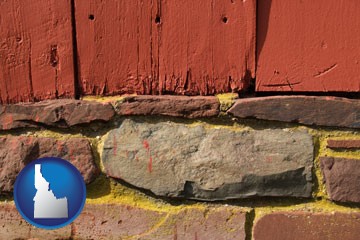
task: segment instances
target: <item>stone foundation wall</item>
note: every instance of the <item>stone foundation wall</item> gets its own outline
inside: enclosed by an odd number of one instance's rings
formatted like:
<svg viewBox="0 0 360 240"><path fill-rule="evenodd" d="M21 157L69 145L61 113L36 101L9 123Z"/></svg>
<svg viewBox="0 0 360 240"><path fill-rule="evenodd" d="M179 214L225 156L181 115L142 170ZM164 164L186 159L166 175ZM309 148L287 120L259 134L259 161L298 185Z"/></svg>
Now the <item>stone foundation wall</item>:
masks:
<svg viewBox="0 0 360 240"><path fill-rule="evenodd" d="M215 97L156 96L124 96L103 98L89 97L82 100L52 100L35 103L4 105L0 106L0 239L216 239L357 239L360 233L360 104L358 100L328 97L288 96L238 99L236 94L226 94ZM20 216L15 208L12 197L13 185L17 175L26 164L35 159L46 156L56 156L68 160L79 169L87 185L87 202L81 215L69 226L53 231L40 230L29 225Z"/></svg>

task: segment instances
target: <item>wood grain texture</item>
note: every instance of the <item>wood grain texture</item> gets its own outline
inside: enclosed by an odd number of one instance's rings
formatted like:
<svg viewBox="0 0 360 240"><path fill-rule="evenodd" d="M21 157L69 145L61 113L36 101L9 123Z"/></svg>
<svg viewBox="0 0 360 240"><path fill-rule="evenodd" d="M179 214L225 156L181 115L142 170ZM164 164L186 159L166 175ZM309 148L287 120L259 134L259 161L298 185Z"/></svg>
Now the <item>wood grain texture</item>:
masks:
<svg viewBox="0 0 360 240"><path fill-rule="evenodd" d="M72 43L71 8L70 0L65 1L49 0L44 1L36 0L0 0L0 103L9 103L34 101L52 98L65 97L74 97L74 90L73 52Z"/></svg>
<svg viewBox="0 0 360 240"><path fill-rule="evenodd" d="M87 95L94 94L109 95L129 93L150 94L210 95L223 92L238 91L247 87L250 77L254 77L255 71L255 0L246 1L234 0L225 1L203 0L196 1L188 0L181 1L171 0L164 0L104 1L97 0L87 1L75 0L76 22L80 84L83 94Z"/></svg>
<svg viewBox="0 0 360 240"><path fill-rule="evenodd" d="M316 1L308 0L296 0L292 1L276 0L258 0L257 49L257 78L256 87L257 91L281 91L356 92L360 92L360 52L359 48L360 42L360 35L356 33L360 26L360 1L339 0L335 1L321 0Z"/></svg>
<svg viewBox="0 0 360 240"><path fill-rule="evenodd" d="M160 60L159 81L160 92L193 95L209 95L222 92L229 92L241 90L247 87L251 76L255 75L255 18L256 4L253 0L243 1L236 0L230 1L215 1L205 0L197 1L187 0L181 1L161 1L161 23L159 51Z"/></svg>
<svg viewBox="0 0 360 240"><path fill-rule="evenodd" d="M108 1L95 0L87 1L76 0L75 5L79 69L80 81L80 86L84 95L109 95L129 93L150 94L156 89L156 70L152 53L152 32L156 25L152 20L152 10L154 8L154 1L137 0L133 1L116 1L112 0Z"/></svg>

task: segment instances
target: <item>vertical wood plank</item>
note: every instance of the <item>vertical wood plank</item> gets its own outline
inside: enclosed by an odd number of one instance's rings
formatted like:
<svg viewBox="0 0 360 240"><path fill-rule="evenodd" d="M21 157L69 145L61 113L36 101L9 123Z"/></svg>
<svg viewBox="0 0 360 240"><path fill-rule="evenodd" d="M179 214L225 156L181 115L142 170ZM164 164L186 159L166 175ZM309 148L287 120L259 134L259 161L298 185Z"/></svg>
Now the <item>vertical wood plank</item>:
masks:
<svg viewBox="0 0 360 240"><path fill-rule="evenodd" d="M72 36L71 13L71 8L70 1L65 1L49 0L45 1L35 0L2 0L0 3L0 103L9 103L33 101L61 97L74 97L74 82Z"/></svg>
<svg viewBox="0 0 360 240"><path fill-rule="evenodd" d="M75 0L75 7L79 67L80 79L80 85L82 89L82 93L86 95L94 94L99 95L108 95L130 93L147 94L151 94L156 87L155 76L154 70L152 64L156 61L152 56L152 49L151 45L152 41L152 1L145 0L125 1L113 1L91 0L87 1Z"/></svg>
<svg viewBox="0 0 360 240"><path fill-rule="evenodd" d="M258 6L257 71L256 91L332 92L360 92L360 36L357 32L360 27L360 1L336 0L298 0L294 1L276 0L258 0Z"/></svg>
<svg viewBox="0 0 360 240"><path fill-rule="evenodd" d="M247 87L251 76L254 77L255 71L255 26L256 2L251 0L246 1L234 0L223 1L207 0L194 1L190 0L177 1L173 0L161 0L161 17L162 21L160 35L160 69L159 74L160 92L193 95L209 95L224 92L238 91Z"/></svg>
<svg viewBox="0 0 360 240"><path fill-rule="evenodd" d="M146 94L162 94L209 95L223 92L238 91L244 89L255 72L255 0L229 0L225 1L205 0L194 1L160 0L109 1L93 0L85 1L75 0L76 25L79 60L80 84L84 95L95 94L108 95L129 93Z"/></svg>

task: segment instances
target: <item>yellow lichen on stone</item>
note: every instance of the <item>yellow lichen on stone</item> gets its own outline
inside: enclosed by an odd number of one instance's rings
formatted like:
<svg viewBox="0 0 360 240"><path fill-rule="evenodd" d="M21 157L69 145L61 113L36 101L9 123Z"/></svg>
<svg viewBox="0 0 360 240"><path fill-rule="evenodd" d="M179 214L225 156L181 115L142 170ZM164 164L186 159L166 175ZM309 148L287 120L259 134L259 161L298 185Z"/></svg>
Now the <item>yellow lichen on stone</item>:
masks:
<svg viewBox="0 0 360 240"><path fill-rule="evenodd" d="M238 99L238 94L236 93L223 93L225 94L220 94L216 95L220 103L220 108L221 112L225 112L229 109L230 109L233 104L234 104L236 99Z"/></svg>
<svg viewBox="0 0 360 240"><path fill-rule="evenodd" d="M327 129L303 127L308 129L309 133L313 135L314 141L314 171L316 179L317 180L313 195L316 198L328 198L326 191L326 188L323 182L323 177L321 172L319 158L327 156L330 157L344 157L349 158L360 159L360 155L359 151L335 151L331 149L327 148L327 139L341 139L345 140L352 139L360 139L360 133L355 131L343 130L335 130Z"/></svg>
<svg viewBox="0 0 360 240"><path fill-rule="evenodd" d="M81 98L81 100L88 101L94 101L103 103L112 102L120 101L124 100L126 96L134 96L137 94L132 94L130 95L125 95L107 96L85 96Z"/></svg>
<svg viewBox="0 0 360 240"><path fill-rule="evenodd" d="M93 204L97 204L114 203L127 205L155 211L166 212L177 212L183 209L188 207L204 209L206 208L206 204L197 203L189 205L181 205L175 206L168 203L167 202L150 197L136 190L127 187L119 183L114 180L110 179L103 175L101 175L92 183L87 187L87 198L86 203Z"/></svg>

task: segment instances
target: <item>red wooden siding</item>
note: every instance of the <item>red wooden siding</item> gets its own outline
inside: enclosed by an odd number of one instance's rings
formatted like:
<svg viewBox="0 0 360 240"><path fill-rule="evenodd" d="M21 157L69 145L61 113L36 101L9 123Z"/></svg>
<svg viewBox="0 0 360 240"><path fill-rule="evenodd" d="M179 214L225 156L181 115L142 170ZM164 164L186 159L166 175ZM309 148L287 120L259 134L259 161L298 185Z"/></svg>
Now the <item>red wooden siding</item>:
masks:
<svg viewBox="0 0 360 240"><path fill-rule="evenodd" d="M74 81L71 16L71 8L70 1L46 0L48 1L34 0L10 0L6 1L0 1L0 103L11 103L25 101L29 101L60 97L74 97Z"/></svg>
<svg viewBox="0 0 360 240"><path fill-rule="evenodd" d="M243 1L235 0L231 1L187 0L182 1L172 0L161 2L161 26L159 32L160 37L159 50L159 86L160 92L166 92L180 94L195 95L199 94L206 95L222 92L229 92L241 90L246 87L251 76L255 76L255 20L256 9L254 0Z"/></svg>
<svg viewBox="0 0 360 240"><path fill-rule="evenodd" d="M92 94L106 94L111 95L115 94L130 93L149 94L153 93L157 86L156 80L157 76L156 60L152 53L155 49L152 44L156 41L153 36L157 25L153 21L155 18L154 8L156 8L152 2L147 0L116 1L112 0L108 1L94 0L89 1L75 0L75 6L79 70L80 84L83 94L87 95Z"/></svg>
<svg viewBox="0 0 360 240"><path fill-rule="evenodd" d="M269 91L281 93L285 91L304 92L360 92L360 35L356 33L360 26L360 2L344 0L295 0L291 1L281 0L139 0L0 0L0 103L14 103L66 97L73 98L77 95L90 95L141 94L212 95L225 92L236 92L246 90L252 78L256 78L256 91Z"/></svg>
<svg viewBox="0 0 360 240"><path fill-rule="evenodd" d="M324 0L271 0L258 0L257 29L257 67L256 90L261 91L311 91L326 92L331 91L358 92L360 88L360 36L358 32L360 28L360 1L338 0L334 1Z"/></svg>
<svg viewBox="0 0 360 240"><path fill-rule="evenodd" d="M189 0L178 1L174 0L147 1L143 0L129 1L86 1L76 0L75 4L79 67L80 85L84 94L104 94L109 95L118 93L158 94L171 93L193 95L199 94L204 95L241 90L246 86L250 77L255 75L255 0L242 1L236 0L231 1Z"/></svg>

